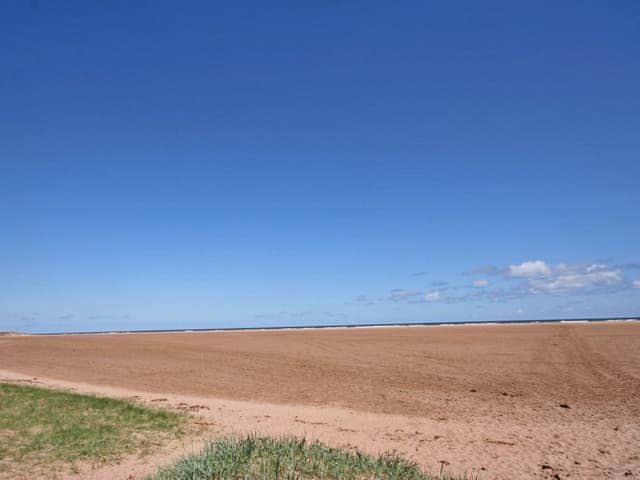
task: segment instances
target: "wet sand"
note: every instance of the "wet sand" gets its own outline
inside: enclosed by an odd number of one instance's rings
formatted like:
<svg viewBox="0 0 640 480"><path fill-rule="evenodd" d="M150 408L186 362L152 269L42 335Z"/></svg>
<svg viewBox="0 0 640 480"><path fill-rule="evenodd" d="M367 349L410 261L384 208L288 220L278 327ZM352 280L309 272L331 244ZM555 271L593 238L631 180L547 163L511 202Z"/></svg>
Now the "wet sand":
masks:
<svg viewBox="0 0 640 480"><path fill-rule="evenodd" d="M419 463L425 469L437 472L444 461L449 473L469 473L493 478L640 478L640 322L608 322L604 323L413 327L350 329L70 336L47 337L17 336L0 338L0 370L34 378L43 383L120 396L138 396L142 402L167 398L160 403L176 407L181 403L208 407L199 411L220 432L292 433L314 437L335 445L355 447L374 453L392 450Z"/></svg>

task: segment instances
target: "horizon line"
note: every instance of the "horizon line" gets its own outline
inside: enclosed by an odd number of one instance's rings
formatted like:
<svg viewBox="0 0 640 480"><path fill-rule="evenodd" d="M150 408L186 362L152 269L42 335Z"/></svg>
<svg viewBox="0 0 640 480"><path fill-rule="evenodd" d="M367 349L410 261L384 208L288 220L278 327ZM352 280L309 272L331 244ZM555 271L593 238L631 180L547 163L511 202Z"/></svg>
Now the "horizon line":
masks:
<svg viewBox="0 0 640 480"><path fill-rule="evenodd" d="M640 321L640 315L636 316L614 317L555 318L547 319L514 319L487 321L444 321L422 322L398 322L376 323L301 325L300 324L277 326L198 328L164 329L114 330L81 331L45 332L26 332L14 331L0 332L0 334L11 334L29 336L91 335L116 334L188 333L250 331L289 330L320 329L390 327L431 326L449 326L482 325L503 324L507 325L537 323L580 322L632 321Z"/></svg>

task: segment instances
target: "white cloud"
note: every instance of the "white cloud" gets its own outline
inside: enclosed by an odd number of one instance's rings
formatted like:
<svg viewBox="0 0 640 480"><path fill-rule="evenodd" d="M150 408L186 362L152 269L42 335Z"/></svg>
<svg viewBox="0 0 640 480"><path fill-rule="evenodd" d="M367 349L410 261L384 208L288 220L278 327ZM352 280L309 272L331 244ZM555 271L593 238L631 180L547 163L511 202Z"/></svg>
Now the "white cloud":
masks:
<svg viewBox="0 0 640 480"><path fill-rule="evenodd" d="M500 276L496 279L478 278L464 285L450 285L446 282L431 282L431 291L399 289L391 290L386 299L395 302L416 304L438 302L450 304L465 302L492 302L514 300L537 295L608 294L635 288L640 289L640 279L633 280L626 278L627 269L640 268L640 264L584 263L560 263L552 265L542 260L531 260L505 267L489 266L471 271L463 274L484 277L491 275ZM355 301L372 304L373 300L361 294ZM374 301L384 301L383 297Z"/></svg>
<svg viewBox="0 0 640 480"><path fill-rule="evenodd" d="M601 264L592 264L586 268L586 272L588 273L597 272L599 271L608 270L608 269L607 265Z"/></svg>
<svg viewBox="0 0 640 480"><path fill-rule="evenodd" d="M640 279L634 282L626 279L624 274L625 266L597 262L581 264L558 263L554 267L542 260L531 260L504 268L492 267L492 271L503 272L505 280L512 282L512 288L508 289L491 288L492 285L481 289L479 283L473 282L473 286L477 288L476 292L465 297L459 297L459 300L474 300L485 298L492 300L520 298L529 295L552 294L581 294L610 293L634 287L640 289ZM453 297L448 297L446 301L453 301Z"/></svg>
<svg viewBox="0 0 640 480"><path fill-rule="evenodd" d="M427 302L435 302L441 300L442 296L440 292L438 291L435 291L427 293L424 296L424 300Z"/></svg>
<svg viewBox="0 0 640 480"><path fill-rule="evenodd" d="M593 288L620 285L624 281L620 270L610 270L602 269L599 265L597 269L593 269L589 266L581 272L572 270L568 273L561 273L551 278L533 279L529 280L529 285L531 293L557 293L562 292L593 289Z"/></svg>
<svg viewBox="0 0 640 480"><path fill-rule="evenodd" d="M517 265L510 265L508 269L508 275L517 278L524 278L543 277L551 274L551 269L544 261L538 260L533 261L527 261Z"/></svg>

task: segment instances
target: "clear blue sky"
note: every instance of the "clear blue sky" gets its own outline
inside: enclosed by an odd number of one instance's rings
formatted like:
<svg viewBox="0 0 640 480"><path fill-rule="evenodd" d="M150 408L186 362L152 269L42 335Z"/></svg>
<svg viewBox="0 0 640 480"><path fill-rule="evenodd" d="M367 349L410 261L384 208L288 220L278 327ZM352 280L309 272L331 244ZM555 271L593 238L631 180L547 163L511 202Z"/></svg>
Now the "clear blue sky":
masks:
<svg viewBox="0 0 640 480"><path fill-rule="evenodd" d="M208 327L640 315L640 4L636 1L464 2L103 2L3 1L0 10L0 330L44 331Z"/></svg>

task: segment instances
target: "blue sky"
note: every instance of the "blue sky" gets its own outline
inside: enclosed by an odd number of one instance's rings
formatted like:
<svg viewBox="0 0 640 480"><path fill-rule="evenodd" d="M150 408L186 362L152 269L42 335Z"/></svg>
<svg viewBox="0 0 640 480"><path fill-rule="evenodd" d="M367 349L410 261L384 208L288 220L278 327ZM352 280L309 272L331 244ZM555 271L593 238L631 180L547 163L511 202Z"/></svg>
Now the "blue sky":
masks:
<svg viewBox="0 0 640 480"><path fill-rule="evenodd" d="M640 6L636 1L500 2L244 2L226 6L212 2L15 2L0 5L0 225L0 330L45 331L484 320L640 315Z"/></svg>

